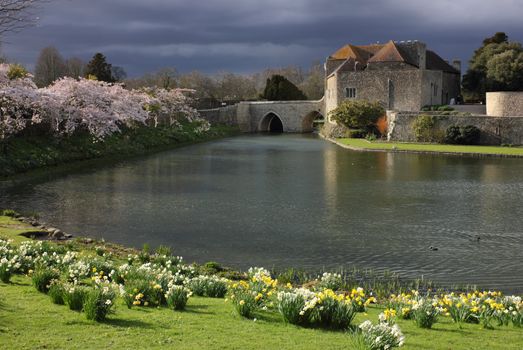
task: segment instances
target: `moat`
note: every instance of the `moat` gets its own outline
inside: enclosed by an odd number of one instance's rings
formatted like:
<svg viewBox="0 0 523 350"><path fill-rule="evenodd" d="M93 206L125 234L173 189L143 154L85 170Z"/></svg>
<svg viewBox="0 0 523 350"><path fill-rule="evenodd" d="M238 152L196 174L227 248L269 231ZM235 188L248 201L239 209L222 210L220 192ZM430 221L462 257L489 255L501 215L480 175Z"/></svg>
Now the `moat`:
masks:
<svg viewBox="0 0 523 350"><path fill-rule="evenodd" d="M181 148L136 159L74 171L68 174L31 177L15 182L0 182L0 207L41 213L41 218L72 234L83 234L138 247L145 243L155 246L162 244L171 246L188 261L203 262L213 260L233 267L244 268L251 266L294 267L312 270L357 266L398 272L407 277L422 277L445 283L473 283L510 292L523 292L523 162L519 159L473 158L437 155L378 153L361 153L345 150L314 136L284 134L275 136L249 135Z"/></svg>

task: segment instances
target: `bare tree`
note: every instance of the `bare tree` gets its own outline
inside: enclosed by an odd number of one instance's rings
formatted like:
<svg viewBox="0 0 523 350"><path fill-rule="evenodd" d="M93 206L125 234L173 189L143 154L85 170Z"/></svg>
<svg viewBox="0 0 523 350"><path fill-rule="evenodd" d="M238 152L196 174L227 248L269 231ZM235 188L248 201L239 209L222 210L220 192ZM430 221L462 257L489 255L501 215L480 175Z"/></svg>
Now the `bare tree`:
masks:
<svg viewBox="0 0 523 350"><path fill-rule="evenodd" d="M46 2L46 0L0 0L0 35L9 32L16 32L34 24L37 19L32 10L40 4Z"/></svg>
<svg viewBox="0 0 523 350"><path fill-rule="evenodd" d="M71 77L77 79L80 77L84 76L84 72L86 67L86 63L81 60L82 59L75 57L73 57L66 60L65 63L66 70L65 75L69 77Z"/></svg>
<svg viewBox="0 0 523 350"><path fill-rule="evenodd" d="M138 89L144 87L155 87L167 89L172 89L178 87L178 81L179 75L175 68L166 67L152 73L147 73L142 76L125 80L125 84L127 88L134 89Z"/></svg>
<svg viewBox="0 0 523 350"><path fill-rule="evenodd" d="M49 85L58 79L66 75L66 66L63 58L59 52L55 47L46 47L41 51L36 63L35 70L35 75L34 80L38 87L45 87Z"/></svg>

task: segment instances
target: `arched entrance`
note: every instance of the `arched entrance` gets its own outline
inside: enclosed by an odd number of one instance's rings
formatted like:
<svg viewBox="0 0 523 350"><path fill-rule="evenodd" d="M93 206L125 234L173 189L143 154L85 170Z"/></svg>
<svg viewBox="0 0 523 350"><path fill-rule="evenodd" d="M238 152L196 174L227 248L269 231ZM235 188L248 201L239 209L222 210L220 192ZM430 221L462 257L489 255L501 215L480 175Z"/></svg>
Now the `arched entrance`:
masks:
<svg viewBox="0 0 523 350"><path fill-rule="evenodd" d="M305 116L302 121L302 132L314 132L312 131L317 130L320 128L324 121L324 117L320 112L316 111L312 111Z"/></svg>
<svg viewBox="0 0 523 350"><path fill-rule="evenodd" d="M260 131L263 132L281 133L285 130L284 129L283 123L280 117L274 113L271 112L266 115L262 120L260 124Z"/></svg>

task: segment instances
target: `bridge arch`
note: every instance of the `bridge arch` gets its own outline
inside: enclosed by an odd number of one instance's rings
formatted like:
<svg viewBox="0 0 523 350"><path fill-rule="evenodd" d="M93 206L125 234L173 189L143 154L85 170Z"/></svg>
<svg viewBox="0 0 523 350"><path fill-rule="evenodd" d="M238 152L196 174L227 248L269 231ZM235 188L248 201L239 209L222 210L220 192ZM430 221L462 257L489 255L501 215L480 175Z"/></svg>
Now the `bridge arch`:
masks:
<svg viewBox="0 0 523 350"><path fill-rule="evenodd" d="M315 124L319 122L324 120L324 117L322 113L316 110L313 110L306 114L302 119L302 132L313 132L316 126Z"/></svg>
<svg viewBox="0 0 523 350"><path fill-rule="evenodd" d="M258 130L262 132L266 132L281 133L285 130L282 118L276 113L272 111L267 113L266 113L264 117L261 119Z"/></svg>

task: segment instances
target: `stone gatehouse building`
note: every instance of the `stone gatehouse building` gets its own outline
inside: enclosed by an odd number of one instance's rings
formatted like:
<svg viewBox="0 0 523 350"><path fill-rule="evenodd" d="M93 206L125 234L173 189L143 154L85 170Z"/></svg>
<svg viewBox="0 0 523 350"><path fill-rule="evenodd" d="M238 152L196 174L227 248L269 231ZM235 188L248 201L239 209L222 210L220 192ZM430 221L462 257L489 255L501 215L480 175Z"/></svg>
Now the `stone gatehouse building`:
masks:
<svg viewBox="0 0 523 350"><path fill-rule="evenodd" d="M325 111L327 115L345 99L366 99L372 101L381 101L386 109L390 110L411 111L418 111L425 105L447 104L453 99L457 99L460 94L461 68L461 62L456 60L451 65L434 52L427 49L424 43L417 41L397 42L391 41L385 44L374 44L361 46L348 44L344 46L327 58L325 66L326 72L325 105Z"/></svg>

